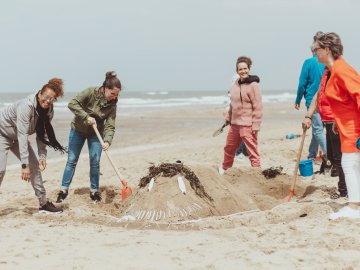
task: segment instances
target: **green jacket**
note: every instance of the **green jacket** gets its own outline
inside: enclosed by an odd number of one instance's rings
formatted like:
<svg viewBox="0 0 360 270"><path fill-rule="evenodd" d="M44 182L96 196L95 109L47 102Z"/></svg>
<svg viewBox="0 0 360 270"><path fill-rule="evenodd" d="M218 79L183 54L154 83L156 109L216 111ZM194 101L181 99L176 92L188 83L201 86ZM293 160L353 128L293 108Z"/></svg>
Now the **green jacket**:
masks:
<svg viewBox="0 0 360 270"><path fill-rule="evenodd" d="M108 103L104 96L104 93L100 93L98 87L91 87L86 89L81 92L74 98L69 102L68 107L75 115L71 123L71 127L75 130L81 133L86 137L95 136L96 135L92 127L87 124L87 119L89 116L96 119L98 129L101 134L103 134L103 140L111 145L115 131L115 121L116 117L117 105L115 104Z"/></svg>

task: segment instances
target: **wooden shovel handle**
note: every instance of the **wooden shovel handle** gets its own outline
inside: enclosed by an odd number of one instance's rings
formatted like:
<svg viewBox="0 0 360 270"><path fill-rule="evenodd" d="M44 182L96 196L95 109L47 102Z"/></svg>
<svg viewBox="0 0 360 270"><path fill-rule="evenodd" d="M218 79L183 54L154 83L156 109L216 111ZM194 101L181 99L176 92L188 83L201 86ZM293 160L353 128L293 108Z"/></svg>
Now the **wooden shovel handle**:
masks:
<svg viewBox="0 0 360 270"><path fill-rule="evenodd" d="M123 185L126 186L127 184L126 182L120 173L111 157L108 152L107 150L104 150L105 153L110 162L116 173L120 179ZM102 146L104 145L104 142L98 130L96 125L92 125L93 128Z"/></svg>
<svg viewBox="0 0 360 270"><path fill-rule="evenodd" d="M294 193L294 191L298 175L298 171L299 165L300 160L303 148L306 134L306 129L304 129L302 134L300 146L297 155L296 163L295 165L294 176L293 176L294 178L290 191Z"/></svg>

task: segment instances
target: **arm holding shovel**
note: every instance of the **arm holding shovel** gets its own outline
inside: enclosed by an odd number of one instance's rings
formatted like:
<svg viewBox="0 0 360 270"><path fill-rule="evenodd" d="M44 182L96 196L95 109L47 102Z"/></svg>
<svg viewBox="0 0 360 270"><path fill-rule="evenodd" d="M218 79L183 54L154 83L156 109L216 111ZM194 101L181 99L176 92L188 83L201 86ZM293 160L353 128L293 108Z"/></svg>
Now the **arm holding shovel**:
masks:
<svg viewBox="0 0 360 270"><path fill-rule="evenodd" d="M115 124L116 114L116 110L115 110L111 113L110 113L105 122L104 127L104 141L103 150L105 151L108 149L112 142L114 136L115 130Z"/></svg>
<svg viewBox="0 0 360 270"><path fill-rule="evenodd" d="M88 117L87 119L87 123L91 126L96 127L96 130L94 127L95 132L98 132L97 127L96 121L95 118L91 117ZM100 143L102 144L102 149L105 151L107 151L109 147L110 146L108 142L104 142ZM101 139L100 133L99 135L97 133L99 139L99 136L100 136Z"/></svg>
<svg viewBox="0 0 360 270"><path fill-rule="evenodd" d="M108 152L108 145L103 140L98 130L95 121L95 124L92 124L92 126L100 142L108 159L114 169L116 173L120 179L123 186L122 193L121 192L122 200L123 201L127 198L132 194L132 190L130 186L129 187L126 181L120 173L113 160ZM107 149L105 149L103 148L107 148Z"/></svg>
<svg viewBox="0 0 360 270"><path fill-rule="evenodd" d="M302 123L302 126L304 130L309 129L311 125L311 120L313 116L317 109L318 105L319 90L314 96L311 103L306 116Z"/></svg>

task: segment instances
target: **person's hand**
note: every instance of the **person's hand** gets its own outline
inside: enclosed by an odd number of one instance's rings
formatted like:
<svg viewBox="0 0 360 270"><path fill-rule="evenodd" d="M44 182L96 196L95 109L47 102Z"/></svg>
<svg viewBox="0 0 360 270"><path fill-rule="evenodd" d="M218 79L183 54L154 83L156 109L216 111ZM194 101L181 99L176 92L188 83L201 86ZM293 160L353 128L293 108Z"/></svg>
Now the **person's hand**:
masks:
<svg viewBox="0 0 360 270"><path fill-rule="evenodd" d="M231 122L229 120L225 120L225 126L231 125Z"/></svg>
<svg viewBox="0 0 360 270"><path fill-rule="evenodd" d="M332 126L332 130L334 134L338 134L338 129L335 121Z"/></svg>
<svg viewBox="0 0 360 270"><path fill-rule="evenodd" d="M30 168L28 167L24 168L22 170L22 180L29 182L30 180Z"/></svg>
<svg viewBox="0 0 360 270"><path fill-rule="evenodd" d="M40 171L44 171L46 167L47 163L46 165L46 160L42 159L40 160L39 161L39 167Z"/></svg>
<svg viewBox="0 0 360 270"><path fill-rule="evenodd" d="M294 108L297 110L299 110L300 106L300 104L294 104Z"/></svg>
<svg viewBox="0 0 360 270"><path fill-rule="evenodd" d="M257 136L258 130L252 130L252 132L255 136L256 134Z"/></svg>
<svg viewBox="0 0 360 270"><path fill-rule="evenodd" d="M92 126L90 125L96 125L96 121L95 118L91 117L88 117L87 120L88 125Z"/></svg>
<svg viewBox="0 0 360 270"><path fill-rule="evenodd" d="M309 129L311 125L311 119L309 118L304 118L303 123L302 121L302 126L303 130Z"/></svg>
<svg viewBox="0 0 360 270"><path fill-rule="evenodd" d="M105 142L104 143L102 146L102 148L105 152L106 151L109 149L109 143Z"/></svg>

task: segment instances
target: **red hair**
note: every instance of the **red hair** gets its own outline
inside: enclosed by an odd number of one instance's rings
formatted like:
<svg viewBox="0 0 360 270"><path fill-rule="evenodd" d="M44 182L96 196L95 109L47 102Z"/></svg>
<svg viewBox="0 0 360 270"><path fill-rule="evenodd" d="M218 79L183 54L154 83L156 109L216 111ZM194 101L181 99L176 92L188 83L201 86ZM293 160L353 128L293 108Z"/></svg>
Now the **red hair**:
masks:
<svg viewBox="0 0 360 270"><path fill-rule="evenodd" d="M48 83L44 85L40 91L42 93L44 92L46 88L50 88L51 89L55 92L57 97L63 97L64 93L63 86L63 80L58 78L51 78Z"/></svg>

